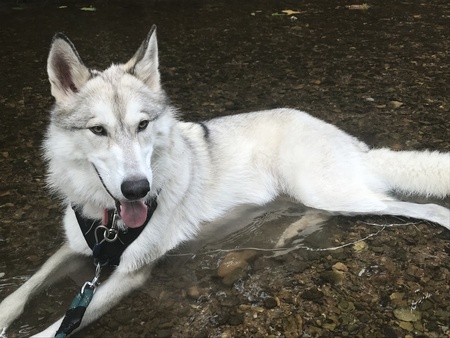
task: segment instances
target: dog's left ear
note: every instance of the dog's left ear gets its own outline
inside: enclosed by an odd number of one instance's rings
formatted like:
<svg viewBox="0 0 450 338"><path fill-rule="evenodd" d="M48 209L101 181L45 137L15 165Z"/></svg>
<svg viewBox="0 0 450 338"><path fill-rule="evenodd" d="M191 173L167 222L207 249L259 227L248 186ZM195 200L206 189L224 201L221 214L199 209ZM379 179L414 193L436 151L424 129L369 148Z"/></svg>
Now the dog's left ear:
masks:
<svg viewBox="0 0 450 338"><path fill-rule="evenodd" d="M132 58L124 65L126 70L140 79L150 88L155 91L161 91L160 79L158 55L158 48L156 34L156 26L153 25L146 38Z"/></svg>

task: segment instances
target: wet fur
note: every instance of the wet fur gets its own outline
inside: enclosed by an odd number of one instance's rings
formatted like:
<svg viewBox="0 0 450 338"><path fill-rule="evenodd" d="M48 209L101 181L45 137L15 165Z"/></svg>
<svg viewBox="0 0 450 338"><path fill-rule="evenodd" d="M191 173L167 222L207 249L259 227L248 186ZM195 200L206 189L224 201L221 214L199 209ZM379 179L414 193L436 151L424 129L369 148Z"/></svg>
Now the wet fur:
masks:
<svg viewBox="0 0 450 338"><path fill-rule="evenodd" d="M55 102L44 146L48 167L48 179L50 187L61 196L67 205L64 221L66 244L30 279L0 304L0 328L6 329L23 311L29 298L79 266L77 257L91 255L70 205L80 205L86 217L101 218L105 209L114 208L115 202L111 195L119 201L127 201L120 186L125 180L147 179L151 187L146 199L157 195L159 205L150 222L139 237L126 249L116 270L99 288L86 312L82 327L101 316L124 296L147 281L153 262L181 243L195 237L200 227L219 218L240 205L264 205L279 195L286 195L309 207L335 214L389 214L424 219L450 228L450 210L435 204L418 204L399 201L392 196L392 192L440 197L448 196L450 192L450 154L435 152L397 152L386 149L373 150L363 143L333 126L300 111L289 109L279 109L218 118L200 123L181 122L177 119L175 109L170 106L160 84L155 28L127 64L114 65L102 72L91 70L85 67L71 42L63 34L57 34L53 40L48 60L48 73ZM55 334L59 321L36 336L48 337ZM141 121L149 121L145 129L139 130ZM98 135L92 131L92 127L100 127Z"/></svg>

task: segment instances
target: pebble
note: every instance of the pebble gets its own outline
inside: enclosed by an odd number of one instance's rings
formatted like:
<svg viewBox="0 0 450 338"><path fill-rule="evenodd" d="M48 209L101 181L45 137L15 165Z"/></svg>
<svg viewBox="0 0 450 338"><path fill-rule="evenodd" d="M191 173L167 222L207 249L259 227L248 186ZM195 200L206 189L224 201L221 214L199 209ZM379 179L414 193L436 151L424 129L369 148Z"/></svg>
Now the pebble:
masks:
<svg viewBox="0 0 450 338"><path fill-rule="evenodd" d="M223 277L222 282L223 284L228 286L232 285L240 279L245 277L246 273L245 272L245 267L248 265L246 264L245 266L241 268L237 268L233 270L228 274Z"/></svg>
<svg viewBox="0 0 450 338"><path fill-rule="evenodd" d="M360 241L356 243L353 246L353 250L357 252L358 252L368 249L368 245L367 243L363 241Z"/></svg>
<svg viewBox="0 0 450 338"><path fill-rule="evenodd" d="M324 295L323 292L316 288L312 288L305 290L301 295L302 298L308 300L315 300L323 298Z"/></svg>
<svg viewBox="0 0 450 338"><path fill-rule="evenodd" d="M234 314L230 315L227 321L228 324L234 326L236 326L242 324L244 321L244 315L239 313Z"/></svg>
<svg viewBox="0 0 450 338"><path fill-rule="evenodd" d="M257 306L252 306L251 309L252 311L261 313L264 312L264 308Z"/></svg>
<svg viewBox="0 0 450 338"><path fill-rule="evenodd" d="M344 264L342 262L338 262L332 266L332 270L336 272L341 272L343 273L348 271L348 267Z"/></svg>
<svg viewBox="0 0 450 338"><path fill-rule="evenodd" d="M420 322L422 321L416 321L418 322L414 322L414 329L418 331L424 331L424 328L422 323Z"/></svg>
<svg viewBox="0 0 450 338"><path fill-rule="evenodd" d="M36 265L40 263L41 262L41 258L39 256L35 255L31 255L26 258L26 259L32 263L34 265Z"/></svg>
<svg viewBox="0 0 450 338"><path fill-rule="evenodd" d="M415 322L421 319L422 315L420 311L414 310L410 308L398 308L394 310L394 316L399 320L406 322Z"/></svg>
<svg viewBox="0 0 450 338"><path fill-rule="evenodd" d="M263 302L266 309L272 309L278 306L276 299L271 297L266 297Z"/></svg>
<svg viewBox="0 0 450 338"><path fill-rule="evenodd" d="M242 250L244 251L232 252L227 254L219 266L217 270L217 275L223 278L232 273L238 269L245 269L248 265L247 261L251 258L256 255L256 251L252 250Z"/></svg>
<svg viewBox="0 0 450 338"><path fill-rule="evenodd" d="M399 321L399 323L398 323L400 327L408 331L413 331L414 328L412 323L410 322L403 321Z"/></svg>
<svg viewBox="0 0 450 338"><path fill-rule="evenodd" d="M402 305L402 304L406 305L404 299L403 301L404 295L404 293L398 292L393 292L389 297L393 304L398 305Z"/></svg>
<svg viewBox="0 0 450 338"><path fill-rule="evenodd" d="M321 279L326 282L332 284L341 284L343 280L343 273L332 271L325 271L320 274Z"/></svg>
<svg viewBox="0 0 450 338"><path fill-rule="evenodd" d="M196 299L200 297L202 293L200 289L196 286L192 286L188 288L186 293L188 297L190 297L192 299Z"/></svg>
<svg viewBox="0 0 450 338"><path fill-rule="evenodd" d="M430 301L426 299L427 300L425 300L419 304L419 309L422 311L426 311L432 309L433 305Z"/></svg>
<svg viewBox="0 0 450 338"><path fill-rule="evenodd" d="M341 300L338 304L338 308L343 311L346 312L351 312L355 310L355 307L353 303L345 300Z"/></svg>
<svg viewBox="0 0 450 338"><path fill-rule="evenodd" d="M232 336L231 332L229 330L225 330L221 335L220 337L223 338L231 338Z"/></svg>

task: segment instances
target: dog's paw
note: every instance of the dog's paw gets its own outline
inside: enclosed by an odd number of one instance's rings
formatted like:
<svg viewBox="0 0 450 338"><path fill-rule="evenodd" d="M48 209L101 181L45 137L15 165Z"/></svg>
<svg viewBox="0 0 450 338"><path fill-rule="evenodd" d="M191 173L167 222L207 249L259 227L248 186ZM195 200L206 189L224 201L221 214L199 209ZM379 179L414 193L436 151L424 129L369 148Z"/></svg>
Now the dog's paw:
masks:
<svg viewBox="0 0 450 338"><path fill-rule="evenodd" d="M24 302L17 293L13 293L4 299L0 304L0 330L2 330L0 333L4 334L4 332L19 315L23 312L24 306Z"/></svg>
<svg viewBox="0 0 450 338"><path fill-rule="evenodd" d="M62 320L62 317L61 319L54 323L46 329L45 330L34 335L30 338L43 338L54 337L61 324Z"/></svg>
<svg viewBox="0 0 450 338"><path fill-rule="evenodd" d="M7 338L6 332L7 328L5 327L1 328L3 327L0 327L0 338Z"/></svg>

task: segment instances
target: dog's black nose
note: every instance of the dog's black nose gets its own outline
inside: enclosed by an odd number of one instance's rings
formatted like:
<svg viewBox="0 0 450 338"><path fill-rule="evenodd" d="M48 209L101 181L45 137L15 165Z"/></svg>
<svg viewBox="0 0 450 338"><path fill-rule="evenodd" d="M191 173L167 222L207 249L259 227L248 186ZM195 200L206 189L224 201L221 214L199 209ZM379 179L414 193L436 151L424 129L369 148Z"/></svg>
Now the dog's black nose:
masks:
<svg viewBox="0 0 450 338"><path fill-rule="evenodd" d="M151 188L147 179L140 179L138 180L130 180L124 181L121 185L121 190L123 194L127 199L132 200L137 200L145 197Z"/></svg>

